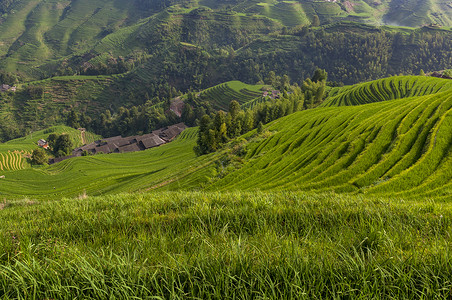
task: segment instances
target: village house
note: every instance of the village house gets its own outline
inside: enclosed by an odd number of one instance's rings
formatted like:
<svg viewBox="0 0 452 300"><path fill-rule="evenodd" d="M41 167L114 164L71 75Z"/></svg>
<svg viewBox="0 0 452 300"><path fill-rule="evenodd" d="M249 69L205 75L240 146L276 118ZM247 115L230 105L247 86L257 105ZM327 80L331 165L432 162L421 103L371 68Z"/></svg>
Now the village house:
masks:
<svg viewBox="0 0 452 300"><path fill-rule="evenodd" d="M43 139L40 139L38 142L38 146L44 148L44 149L48 149L48 146L49 148L48 142Z"/></svg>
<svg viewBox="0 0 452 300"><path fill-rule="evenodd" d="M70 156L52 159L48 160L50 164L56 163L70 158L82 156L86 153L94 155L97 154L124 153L141 151L160 146L174 140L181 132L188 127L183 123L180 123L156 130L149 134L125 137L119 136L111 137L96 141L93 143L74 149L72 155Z"/></svg>
<svg viewBox="0 0 452 300"><path fill-rule="evenodd" d="M17 89L16 86L10 86L6 84L2 84L1 86L0 84L0 92L8 92L8 91L12 92L16 92Z"/></svg>

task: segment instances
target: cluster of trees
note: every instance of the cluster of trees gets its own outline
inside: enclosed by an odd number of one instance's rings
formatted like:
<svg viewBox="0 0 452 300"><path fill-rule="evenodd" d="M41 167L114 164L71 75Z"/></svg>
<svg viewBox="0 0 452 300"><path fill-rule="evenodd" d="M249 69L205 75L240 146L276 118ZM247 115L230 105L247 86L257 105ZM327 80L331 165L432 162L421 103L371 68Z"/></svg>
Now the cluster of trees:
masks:
<svg viewBox="0 0 452 300"><path fill-rule="evenodd" d="M54 133L48 136L47 140L49 147L49 151L56 157L60 157L67 156L72 154L73 146L73 144L69 136L70 135L64 134L59 135Z"/></svg>
<svg viewBox="0 0 452 300"><path fill-rule="evenodd" d="M12 86L18 83L19 79L17 75L9 72L3 71L5 70L0 70L0 85L2 84L6 84ZM0 2L1 4L1 0Z"/></svg>
<svg viewBox="0 0 452 300"><path fill-rule="evenodd" d="M48 160L48 153L56 157L61 157L71 155L73 148L73 144L68 134L63 134L60 135L53 133L48 136L47 140L49 147L47 152L42 148L38 148L32 151L31 162L34 165L40 165L47 164Z"/></svg>
<svg viewBox="0 0 452 300"><path fill-rule="evenodd" d="M0 14L3 14L8 12L9 7L13 4L14 0L4 0L0 1Z"/></svg>
<svg viewBox="0 0 452 300"><path fill-rule="evenodd" d="M300 88L294 88L293 92L286 97L272 101L268 101L258 104L252 108L242 110L237 100L231 101L228 113L221 111L211 115L204 115L199 122L199 128L197 144L193 150L199 155L206 154L218 150L231 139L257 128L262 128L263 125L274 120L290 114L296 111L303 109L304 95Z"/></svg>
<svg viewBox="0 0 452 300"><path fill-rule="evenodd" d="M219 149L231 139L255 129L259 132L263 125L277 119L303 109L312 108L320 104L324 100L327 78L327 72L321 69L317 69L312 77L307 79L299 87L297 84L291 85L289 77L285 75L279 78L275 76L275 72L270 71L266 79L267 84L273 83L281 89L282 93L280 98L271 100L266 99L250 108L242 110L237 101L231 101L228 113L222 111L209 115L205 114L199 121L199 128L197 144L193 150L199 155L210 153Z"/></svg>
<svg viewBox="0 0 452 300"><path fill-rule="evenodd" d="M107 110L96 118L91 118L85 112L79 113L74 110L70 111L65 124L74 128L79 128L81 127L106 137L120 135L125 136L148 133L156 129L180 122L180 119L173 113L164 109L162 104L149 106L147 105L133 106L130 108L120 107L116 114L112 114L110 110Z"/></svg>

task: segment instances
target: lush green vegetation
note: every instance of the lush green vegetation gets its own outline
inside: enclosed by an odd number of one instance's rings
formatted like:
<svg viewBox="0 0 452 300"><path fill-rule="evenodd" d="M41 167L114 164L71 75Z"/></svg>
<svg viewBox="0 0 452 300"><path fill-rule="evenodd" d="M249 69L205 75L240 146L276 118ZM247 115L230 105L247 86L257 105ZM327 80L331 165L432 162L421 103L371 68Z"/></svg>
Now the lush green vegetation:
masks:
<svg viewBox="0 0 452 300"><path fill-rule="evenodd" d="M445 79L409 76L391 78L349 87L331 89L325 103L339 106L314 108L294 113L226 142L222 150L197 157L193 151L198 135L196 127L186 130L174 142L146 151L75 158L51 166L2 171L0 190L0 229L4 234L0 235L0 290L4 298L90 298L99 299L116 297L207 298L298 298L302 299L342 297L357 298L446 298L450 295L452 270L449 249L452 212L450 205L451 166L450 153L452 122L452 93ZM33 141L52 132L78 132L66 127L59 127L0 145L9 150L14 145L33 145ZM236 108L230 110L231 119L241 111L236 101ZM365 98L376 99L374 103L360 104ZM348 101L330 103L340 96Z"/></svg>
<svg viewBox="0 0 452 300"><path fill-rule="evenodd" d="M330 98L321 106L332 106L355 105L359 105L368 103L420 96L429 95L446 91L452 89L452 81L450 80L424 76L405 76L401 77L395 77L387 78L358 85L349 87L337 88L330 92Z"/></svg>
<svg viewBox="0 0 452 300"><path fill-rule="evenodd" d="M280 193L248 193L160 192L96 197L39 201L25 200L1 202L0 215L0 270L0 291L3 298L71 299L76 298L104 299L109 298L154 298L175 299L198 298L218 299L255 298L278 299L352 298L357 299L446 298L450 296L452 272L450 242L452 209L449 203L426 201L415 202L393 198L372 198L334 194Z"/></svg>
<svg viewBox="0 0 452 300"><path fill-rule="evenodd" d="M91 143L100 138L101 137L90 132L86 132L83 134L78 130L65 126L56 126L47 129L32 133L24 137L9 141L5 143L0 143L0 170L4 171L11 170L18 170L30 167L30 163L29 159L32 153L32 151L38 147L37 142L39 139L43 139L47 140L48 136L52 134L58 134L56 135L66 134L68 135L74 147L76 147Z"/></svg>
<svg viewBox="0 0 452 300"><path fill-rule="evenodd" d="M17 92L0 92L0 199L0 299L142 298L154 299L368 299L450 298L452 289L451 241L452 141L452 81L425 76L436 70L447 76L452 65L452 37L451 24L452 7L450 1L390 0L311 1L253 0L51 0L0 0L0 84L17 85ZM78 146L97 140L101 136L73 129L82 127L105 136L141 134L180 121L200 127L187 129L171 143L140 152L79 157L48 166L46 152L37 150L36 140L54 137L51 145L56 155L68 154L68 145ZM281 90L280 100L263 97L263 88ZM396 74L420 74L424 76L392 76Z"/></svg>
<svg viewBox="0 0 452 300"><path fill-rule="evenodd" d="M233 100L237 101L241 104L246 104L247 102L251 102L257 98L261 97L263 94L263 89L264 85L253 85L245 84L239 81L231 81L212 87L201 92L198 97L200 101L206 101L210 103L215 109L221 109L225 110L229 107L229 103Z"/></svg>
<svg viewBox="0 0 452 300"><path fill-rule="evenodd" d="M451 92L444 92L427 96L388 101L360 106L333 108L320 108L296 113L272 123L267 127L268 133L265 139L250 140L246 148L245 164L238 170L230 173L213 185L211 189L257 189L332 190L344 192L354 192L393 195L427 196L449 198L450 162L449 157Z"/></svg>
<svg viewBox="0 0 452 300"><path fill-rule="evenodd" d="M124 154L108 154L74 158L46 167L29 168L24 170L4 172L5 178L1 180L0 191L0 197L6 197L21 198L27 196L35 198L60 198L66 196L75 196L85 192L90 195L114 194L127 191L150 190L166 187L173 184L179 189L205 184L213 171L213 163L209 156L197 158L193 150L196 143L196 129L188 129L179 136L176 141L149 150Z"/></svg>
<svg viewBox="0 0 452 300"><path fill-rule="evenodd" d="M335 107L321 107L294 113L265 125L260 134L256 129L240 137L224 141L225 148L213 154L196 157L193 151L198 135L196 129L190 129L174 142L148 151L127 154L77 158L44 169L30 169L8 173L0 188L1 194L17 197L25 195L40 197L75 195L85 190L90 194L99 194L141 190L152 187L172 190L202 188L213 190L293 190L349 192L393 196L449 198L450 194L450 161L449 156L451 121L449 114L452 104L451 90L437 91L435 87L440 83L448 84L447 80L418 77L394 77L386 82L413 83L414 90L426 90L425 84L430 81L432 94L421 96L391 100L363 105ZM347 90L366 90L369 86L381 84L382 81L358 85ZM403 93L395 91L400 97L415 93L408 89ZM226 138L237 136L233 133Z"/></svg>
<svg viewBox="0 0 452 300"><path fill-rule="evenodd" d="M318 68L326 69L332 82L351 84L376 79L395 74L419 74L421 68L427 71L448 69L452 64L452 32L445 28L424 27L420 28L378 27L348 22L328 24L331 20L353 15L352 19L367 18L374 7L361 1L356 2L351 10L338 4L320 1L306 2L274 1L259 3L252 1L221 3L217 1L168 1L162 6L155 1L135 1L120 4L118 0L102 1L79 1L73 3L45 2L36 1L14 2L0 25L0 49L1 83L18 83L18 93L0 93L0 142L22 136L25 131L34 131L65 122L68 111L74 110L97 120L108 110L112 116L120 114L119 108L146 105L152 124L139 130L145 132L173 122L166 103L181 93L191 92L196 93L212 87L203 102L212 101L211 108L227 108L229 98L248 102L249 107L260 102L252 87L233 87L229 81L234 80L253 84L263 82L271 69L279 76L286 74L299 85ZM318 13L322 26L308 26ZM128 132L123 128L112 128L98 133ZM288 15L284 20L277 16ZM291 18L296 14L302 19Z"/></svg>

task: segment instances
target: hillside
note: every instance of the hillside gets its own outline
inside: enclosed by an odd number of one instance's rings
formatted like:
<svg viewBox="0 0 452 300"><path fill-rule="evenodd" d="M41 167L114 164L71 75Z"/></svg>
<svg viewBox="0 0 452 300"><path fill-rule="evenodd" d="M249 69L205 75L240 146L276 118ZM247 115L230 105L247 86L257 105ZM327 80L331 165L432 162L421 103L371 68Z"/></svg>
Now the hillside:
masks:
<svg viewBox="0 0 452 300"><path fill-rule="evenodd" d="M0 143L0 171L5 171L26 169L30 167L29 163L27 159L31 156L32 151L37 148L37 141L40 139L46 139L52 133L60 135L61 134L68 134L74 146L77 147L86 143L90 143L100 138L100 136L87 132L83 134L78 130L65 126L57 126L32 133L22 138L9 141L5 143Z"/></svg>
<svg viewBox="0 0 452 300"><path fill-rule="evenodd" d="M358 105L383 101L428 95L446 91L452 89L452 80L440 79L434 77L422 76L404 76L402 77L391 77L358 85L349 87L337 88L330 92L330 97L321 105L325 107L332 106L343 106Z"/></svg>
<svg viewBox="0 0 452 300"><path fill-rule="evenodd" d="M128 191L145 190L152 190L173 182L180 188L195 186L206 181L206 174L210 174L209 166L213 163L206 157L197 158L192 150L196 140L196 129L187 129L175 141L159 147L144 151L122 154L107 154L74 158L43 168L4 172L5 177L0 188L0 194L19 198L25 195L41 198L53 197L58 198L69 196L75 196L85 192L91 195L112 194Z"/></svg>
<svg viewBox="0 0 452 300"><path fill-rule="evenodd" d="M234 88L223 91L218 85L236 80L249 84L263 83L272 70L278 76L288 75L292 83L300 84L318 68L326 69L330 81L340 84L353 84L399 74L419 74L422 67L427 72L448 69L452 64L452 31L447 27L430 26L418 27L379 26L385 23L379 20L392 10L401 11L395 1L275 1L234 0L226 1L138 0L126 2L115 0L75 0L69 1L10 0L2 2L0 16L0 80L17 87L17 93L0 93L0 140L5 141L21 136L28 131L35 131L66 122L67 114L71 111L86 115L93 120L102 120L102 114L118 115L122 106L128 109L138 106L140 111L150 111L150 121L139 131L143 132L181 121L174 120L166 104L174 97L192 91L198 93L211 87L213 94L204 95L205 108L225 109L225 104L231 97L250 102L245 106L252 106L257 102L254 91L244 94ZM414 12L421 25L432 22L447 24L448 9L442 3L431 1L416 5L416 0L403 3L404 9ZM430 20L430 15L443 19L443 23ZM107 135L97 126L97 133ZM425 13L417 12L419 6ZM115 134L126 132L116 130Z"/></svg>
<svg viewBox="0 0 452 300"><path fill-rule="evenodd" d="M227 111L229 104L232 100L238 101L241 105L245 105L245 106L249 103L251 103L258 98L262 97L263 93L262 89L265 85L253 85L245 84L239 81L231 81L210 88L202 91L197 95L200 101L206 101L212 105L214 109L221 109Z"/></svg>
<svg viewBox="0 0 452 300"><path fill-rule="evenodd" d="M44 170L27 170L8 173L0 188L2 194L44 196L50 193L60 195L74 195L85 190L90 194L98 194L154 188L165 189L190 189L202 187L212 190L293 190L349 192L381 195L449 197L451 128L449 112L452 107L452 90L437 91L434 86L446 80L415 77L395 77L380 81L358 85L348 89L352 91L387 82L410 82L416 90L429 90L421 96L411 97L413 92L402 94L397 91L386 101L354 106L324 107L298 112L268 124L263 134L256 136L254 131L244 136L245 140L217 153L196 157L192 149L196 141L196 130L190 129L173 143L139 153L118 155L108 155L76 159L49 167ZM50 181L54 182L55 191L40 183ZM404 95L408 98L390 100Z"/></svg>
<svg viewBox="0 0 452 300"><path fill-rule="evenodd" d="M51 166L0 171L0 237L1 293L10 299L32 297L44 299L104 298L189 298L229 299L261 297L275 299L329 299L339 296L354 299L447 298L450 294L452 270L450 262L450 251L452 220L451 197L452 91L447 80L418 76L400 76L331 90L325 106L294 113L266 124L260 133L255 130L233 140L218 152L196 157L193 150L198 134L197 128L186 129L174 142L141 152L73 158ZM51 131L77 133L65 127L59 127L0 145L5 149L32 147L33 141ZM229 82L219 87L231 89L245 87L252 90L253 86Z"/></svg>
<svg viewBox="0 0 452 300"><path fill-rule="evenodd" d="M0 13L0 65L4 70L36 79L47 78L53 75L71 75L78 74L95 75L127 72L149 60L155 63L155 58L161 59L161 55L166 55L178 45L188 48L205 50L211 55L217 50L239 49L271 33L290 33L291 29L309 25L318 17L322 26L343 21L350 21L376 25L393 25L419 27L432 23L451 27L452 9L445 1L409 1L393 0L371 1L358 0L320 1L272 1L236 0L225 2L217 0L195 1L169 0L165 2L154 0L131 1L75 0L70 1L14 0ZM155 72L150 65L144 73Z"/></svg>

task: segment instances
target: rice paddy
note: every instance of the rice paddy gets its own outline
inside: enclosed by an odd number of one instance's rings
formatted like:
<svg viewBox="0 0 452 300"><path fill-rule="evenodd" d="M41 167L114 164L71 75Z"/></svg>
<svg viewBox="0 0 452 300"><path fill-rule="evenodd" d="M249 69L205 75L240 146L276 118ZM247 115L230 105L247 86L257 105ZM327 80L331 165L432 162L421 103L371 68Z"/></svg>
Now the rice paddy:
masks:
<svg viewBox="0 0 452 300"><path fill-rule="evenodd" d="M84 142L82 139L82 133L78 130L65 126L55 126L44 130L38 131L21 138L9 141L5 143L0 143L0 171L13 171L22 170L30 167L29 159L34 149L38 148L37 141L40 139L47 139L48 136L53 133L58 134L68 134L72 142L75 147L82 146L84 143L89 144L100 138L100 136L86 131L83 136Z"/></svg>
<svg viewBox="0 0 452 300"><path fill-rule="evenodd" d="M0 169L1 171L12 170L18 170L25 169L28 165L27 158L31 156L31 152L23 151L17 151L17 150L12 152L10 151L5 152L1 153L0 151Z"/></svg>
<svg viewBox="0 0 452 300"><path fill-rule="evenodd" d="M231 101L234 100L238 101L241 104L246 104L247 102L251 102L257 98L261 97L263 93L261 89L265 86L261 85L251 85L243 83L239 81L231 81L210 88L203 91L199 94L199 98L204 101L207 101L212 104L213 107L217 109L227 110Z"/></svg>
<svg viewBox="0 0 452 300"><path fill-rule="evenodd" d="M0 180L0 297L7 299L139 298L160 299L255 299L369 299L450 298L452 288L451 239L452 213L451 200L452 91L443 80L413 77L396 77L388 79L335 90L323 107L295 113L267 124L261 134L253 131L232 142L219 152L197 157L192 150L197 138L197 128L186 129L174 142L142 152L76 158L46 167L4 171L5 177ZM45 134L41 132L10 144L27 143ZM8 159L8 165L18 166L17 158ZM348 100L335 101L332 106L328 106L335 97ZM54 131L67 131L65 127L56 127Z"/></svg>

